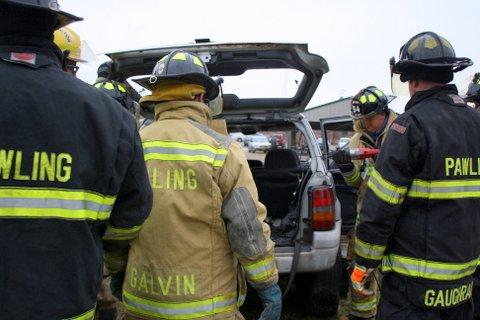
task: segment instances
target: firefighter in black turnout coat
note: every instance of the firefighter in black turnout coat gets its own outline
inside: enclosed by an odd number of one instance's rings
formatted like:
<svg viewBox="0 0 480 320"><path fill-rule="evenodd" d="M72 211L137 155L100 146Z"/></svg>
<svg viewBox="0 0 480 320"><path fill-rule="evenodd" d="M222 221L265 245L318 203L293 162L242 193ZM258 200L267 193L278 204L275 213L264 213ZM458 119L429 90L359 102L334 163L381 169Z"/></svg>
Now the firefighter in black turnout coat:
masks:
<svg viewBox="0 0 480 320"><path fill-rule="evenodd" d="M470 59L456 57L453 47L446 39L431 32L425 32L414 37L401 48L399 62L391 61L392 79L398 78L408 86L411 99L406 106L405 112L396 119L383 146L368 184L368 189L360 216L355 247L356 263L351 278L353 287L361 294L367 294L364 284L375 267L379 266L384 275L377 319L472 319L473 307L471 300L473 283L472 275L475 271L480 253L480 131L480 115L467 105L458 95L456 87L448 84L453 78L453 73L472 65Z"/></svg>
<svg viewBox="0 0 480 320"><path fill-rule="evenodd" d="M114 100L62 70L63 55L53 42L54 30L81 19L60 10L57 1L45 0L1 0L0 5L0 106L2 113L0 123L0 320L66 319L85 320L93 318L97 292L101 281L104 256L107 267L113 272L121 272L126 262L129 243L138 233L151 208L151 194L140 141L133 117Z"/></svg>

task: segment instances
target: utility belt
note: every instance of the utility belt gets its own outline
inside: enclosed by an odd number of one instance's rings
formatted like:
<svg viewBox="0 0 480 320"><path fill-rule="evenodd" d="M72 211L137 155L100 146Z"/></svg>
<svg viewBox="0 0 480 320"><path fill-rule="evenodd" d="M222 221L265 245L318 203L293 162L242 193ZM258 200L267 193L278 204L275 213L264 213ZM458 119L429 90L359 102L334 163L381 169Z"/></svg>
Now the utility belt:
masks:
<svg viewBox="0 0 480 320"><path fill-rule="evenodd" d="M446 309L458 306L468 301L472 298L473 285L473 278L469 276L454 282L436 282L425 280L410 279L405 277L394 274L386 274L382 283L382 296L391 301L400 301L406 298L414 305L422 308L433 309Z"/></svg>

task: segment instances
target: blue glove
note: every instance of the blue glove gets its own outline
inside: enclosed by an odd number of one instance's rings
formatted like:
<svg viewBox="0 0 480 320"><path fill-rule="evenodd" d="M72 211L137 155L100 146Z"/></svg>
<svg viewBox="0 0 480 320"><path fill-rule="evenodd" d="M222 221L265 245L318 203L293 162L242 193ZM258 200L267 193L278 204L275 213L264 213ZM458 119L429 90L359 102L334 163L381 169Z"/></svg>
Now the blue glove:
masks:
<svg viewBox="0 0 480 320"><path fill-rule="evenodd" d="M282 295L280 287L276 284L269 287L261 289L256 290L258 295L261 299L264 305L264 309L259 319L257 320L279 320L281 315L282 303Z"/></svg>
<svg viewBox="0 0 480 320"><path fill-rule="evenodd" d="M123 283L125 276L125 272L117 272L119 273L112 274L111 277L110 288L113 296L122 301L122 289Z"/></svg>

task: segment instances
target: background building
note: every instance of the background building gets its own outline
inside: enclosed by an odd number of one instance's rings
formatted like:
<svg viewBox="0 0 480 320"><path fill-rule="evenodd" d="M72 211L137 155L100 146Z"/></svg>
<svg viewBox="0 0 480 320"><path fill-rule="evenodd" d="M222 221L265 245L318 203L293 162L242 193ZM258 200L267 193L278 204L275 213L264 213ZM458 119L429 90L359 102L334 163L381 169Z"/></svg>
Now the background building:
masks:
<svg viewBox="0 0 480 320"><path fill-rule="evenodd" d="M334 117L349 116L350 114L350 105L352 98L353 97L341 98L339 100L331 102L321 105L307 109L303 112L302 112L305 117L311 122L319 122L319 119L330 118Z"/></svg>
<svg viewBox="0 0 480 320"><path fill-rule="evenodd" d="M307 109L302 113L310 123L313 129L316 131L320 130L319 125L319 120L328 118L348 116L350 115L350 106L352 97L348 97L346 98L341 98L338 100L321 105Z"/></svg>

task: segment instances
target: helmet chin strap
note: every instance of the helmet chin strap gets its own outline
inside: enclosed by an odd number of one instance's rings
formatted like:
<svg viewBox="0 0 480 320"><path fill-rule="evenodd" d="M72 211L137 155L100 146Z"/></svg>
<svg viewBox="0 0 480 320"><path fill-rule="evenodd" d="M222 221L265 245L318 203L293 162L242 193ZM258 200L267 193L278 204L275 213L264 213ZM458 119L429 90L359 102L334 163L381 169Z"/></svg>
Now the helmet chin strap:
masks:
<svg viewBox="0 0 480 320"><path fill-rule="evenodd" d="M63 57L62 58L62 69L65 71L67 71L67 61L69 54L70 56L70 51L68 50L66 50L62 52Z"/></svg>

